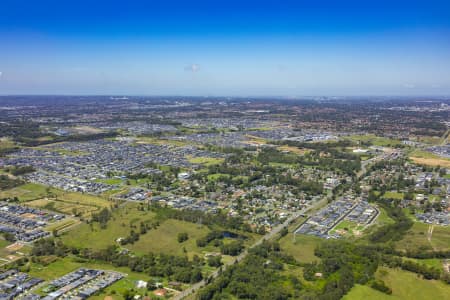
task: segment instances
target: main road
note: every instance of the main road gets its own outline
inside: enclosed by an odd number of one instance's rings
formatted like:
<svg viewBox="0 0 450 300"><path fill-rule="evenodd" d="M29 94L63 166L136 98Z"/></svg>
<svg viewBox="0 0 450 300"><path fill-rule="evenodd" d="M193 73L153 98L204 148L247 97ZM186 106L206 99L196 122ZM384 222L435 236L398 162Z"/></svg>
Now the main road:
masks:
<svg viewBox="0 0 450 300"><path fill-rule="evenodd" d="M311 206L297 212L292 215L281 224L275 227L268 233L258 240L247 249L245 250L239 255L232 260L226 263L222 267L222 271L226 270L230 266L241 261L249 254L248 249L254 248L262 243L263 241L272 239L285 227L286 227L302 215L308 211L316 208L326 202L328 198L324 197L324 198L316 202ZM203 280L193 285L180 293L173 298L175 300L180 300L194 293L200 289L208 284L207 280L203 279ZM210 274L209 278L214 279L220 274L219 270L215 270L214 272Z"/></svg>

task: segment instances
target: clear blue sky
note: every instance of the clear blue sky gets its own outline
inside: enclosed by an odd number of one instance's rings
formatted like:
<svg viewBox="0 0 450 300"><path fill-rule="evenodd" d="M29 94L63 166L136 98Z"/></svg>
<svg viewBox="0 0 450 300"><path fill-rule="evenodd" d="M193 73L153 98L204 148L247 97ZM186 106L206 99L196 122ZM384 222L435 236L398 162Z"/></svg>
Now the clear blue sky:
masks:
<svg viewBox="0 0 450 300"><path fill-rule="evenodd" d="M138 1L60 0L56 1L36 0L1 0L0 8L0 94L108 94L163 95L379 95L450 95L450 1L359 0L355 1L340 0L254 1L215 0L205 1Z"/></svg>

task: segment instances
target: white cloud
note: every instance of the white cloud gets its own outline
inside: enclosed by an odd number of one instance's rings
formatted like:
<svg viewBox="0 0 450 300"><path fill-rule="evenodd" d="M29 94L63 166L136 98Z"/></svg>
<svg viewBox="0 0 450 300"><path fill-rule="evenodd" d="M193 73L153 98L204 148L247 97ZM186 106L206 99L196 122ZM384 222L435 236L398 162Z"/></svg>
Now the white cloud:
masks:
<svg viewBox="0 0 450 300"><path fill-rule="evenodd" d="M405 89L406 88L409 89L414 89L416 86L413 84L407 83L403 85Z"/></svg>
<svg viewBox="0 0 450 300"><path fill-rule="evenodd" d="M189 65L184 68L186 70L184 71L194 72L198 72L200 69L200 65L196 64L191 64Z"/></svg>
<svg viewBox="0 0 450 300"><path fill-rule="evenodd" d="M1 78L3 74L0 70L0 78Z"/></svg>

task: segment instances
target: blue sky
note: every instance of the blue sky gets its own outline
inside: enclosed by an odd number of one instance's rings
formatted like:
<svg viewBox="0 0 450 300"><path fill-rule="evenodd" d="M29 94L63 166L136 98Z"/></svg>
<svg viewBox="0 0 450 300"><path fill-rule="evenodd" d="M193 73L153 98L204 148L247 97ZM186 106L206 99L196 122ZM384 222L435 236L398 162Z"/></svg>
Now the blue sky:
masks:
<svg viewBox="0 0 450 300"><path fill-rule="evenodd" d="M0 94L123 94L146 95L218 95L265 96L276 95L289 96L312 95L450 95L450 1L383 1L338 1L308 0L286 1L212 1L45 1L1 0L0 8Z"/></svg>

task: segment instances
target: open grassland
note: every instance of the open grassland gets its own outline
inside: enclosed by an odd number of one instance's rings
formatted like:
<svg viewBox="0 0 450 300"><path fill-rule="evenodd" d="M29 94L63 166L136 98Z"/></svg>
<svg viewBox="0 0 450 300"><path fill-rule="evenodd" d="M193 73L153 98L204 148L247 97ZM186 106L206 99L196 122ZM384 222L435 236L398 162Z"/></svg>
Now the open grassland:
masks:
<svg viewBox="0 0 450 300"><path fill-rule="evenodd" d="M422 143L433 145L438 145L442 143L443 139L442 137L432 136L419 136L418 138L417 136L417 141L421 142ZM445 137L445 134L444 135Z"/></svg>
<svg viewBox="0 0 450 300"><path fill-rule="evenodd" d="M441 157L430 152L425 151L421 150L414 150L409 154L409 158L414 162L418 164L433 166L450 167L450 159L442 157Z"/></svg>
<svg viewBox="0 0 450 300"><path fill-rule="evenodd" d="M77 224L80 224L80 221L74 218L65 218L59 222L53 223L47 226L45 229L46 230L50 232L56 231L57 233L61 231L61 230L65 230Z"/></svg>
<svg viewBox="0 0 450 300"><path fill-rule="evenodd" d="M397 299L392 296L383 293L364 285L356 284L350 291L349 293L342 298L342 300L382 300Z"/></svg>
<svg viewBox="0 0 450 300"><path fill-rule="evenodd" d="M84 223L68 233L61 236L63 242L70 246L85 248L103 249L111 245L116 244L116 240L121 237L127 237L132 229L139 232L139 227L141 222L147 223L155 221L155 214L151 212L138 211L135 205L129 205L113 212L113 217L109 220L105 229L101 229L98 223L92 223L90 224Z"/></svg>
<svg viewBox="0 0 450 300"><path fill-rule="evenodd" d="M58 200L60 200L69 203L86 205L99 207L101 208L105 207L109 207L111 204L111 202L103 198L96 196L87 194L83 194L72 192L65 192L59 195L58 196Z"/></svg>
<svg viewBox="0 0 450 300"><path fill-rule="evenodd" d="M85 217L89 216L94 212L99 211L98 207L86 205L69 203L63 201L59 201L47 199L38 199L40 200L35 200L27 202L27 205L38 208L51 210L65 214L71 215L75 213Z"/></svg>
<svg viewBox="0 0 450 300"><path fill-rule="evenodd" d="M390 299L397 300L404 299L413 300L436 299L449 299L450 291L450 285L449 285L437 280L425 280L417 277L417 275L411 272L395 269L380 267L376 274L376 277L384 281L386 285L392 289L392 295L388 295L375 290L367 286L357 285L342 299L345 300L386 300Z"/></svg>
<svg viewBox="0 0 450 300"><path fill-rule="evenodd" d="M428 158L416 157L412 156L411 159L412 160L417 164L432 166L437 166L450 168L450 160L443 158Z"/></svg>
<svg viewBox="0 0 450 300"><path fill-rule="evenodd" d="M196 164L202 164L206 166L218 164L221 164L224 160L223 158L219 158L201 157L188 157L188 161L191 163Z"/></svg>
<svg viewBox="0 0 450 300"><path fill-rule="evenodd" d="M192 223L170 219L165 221L155 230L151 230L147 233L141 236L140 240L126 248L128 248L138 253L148 253L149 251L157 253L163 252L178 255L184 255L184 248L190 257L195 254L200 254L202 250L207 250L204 248L198 248L196 244L196 240L205 236L210 231L207 227ZM188 240L182 243L177 242L177 235L181 232L187 232L189 236Z"/></svg>
<svg viewBox="0 0 450 300"><path fill-rule="evenodd" d="M365 143L369 142L374 145L377 146L390 147L397 146L401 144L401 141L399 140L384 137L380 137L373 134L369 134L365 135L352 135L346 138L348 139L355 142L365 142Z"/></svg>
<svg viewBox="0 0 450 300"><path fill-rule="evenodd" d="M23 185L10 189L4 191L0 191L0 198L9 198L18 197L19 201L28 201L42 198L47 196L49 191L54 192L57 190L38 184L28 183Z"/></svg>
<svg viewBox="0 0 450 300"><path fill-rule="evenodd" d="M431 259L419 259L407 258L403 258L403 260L407 260L412 261L417 263L426 265L430 267L433 267L440 270L442 273L443 269L443 266L444 260L435 258Z"/></svg>
<svg viewBox="0 0 450 300"><path fill-rule="evenodd" d="M434 226L432 236L429 242L427 233L430 225L418 222L415 222L413 226L407 233L404 238L396 243L396 248L402 250L423 248L422 249L446 250L450 249L450 227L438 226Z"/></svg>
<svg viewBox="0 0 450 300"><path fill-rule="evenodd" d="M69 215L78 215L84 217L90 217L93 213L97 212L103 208L109 208L113 203L103 198L91 195L72 192L57 191L51 194L51 197L47 197L27 202L27 205L34 207L46 209Z"/></svg>
<svg viewBox="0 0 450 300"><path fill-rule="evenodd" d="M133 244L129 244L122 246L139 254L145 254L151 252L158 253L162 252L177 255L185 255L186 252L189 256L196 254L200 255L204 252L213 251L217 251L217 248L209 249L208 247L202 248L197 247L196 243L196 239L203 237L210 231L207 227L192 223L173 219L159 220L155 213L146 211L139 211L135 205L129 205L120 210L114 211L112 219L108 223L106 229L101 229L97 223L91 224L83 223L72 230L68 233L61 236L62 240L68 245L77 247L88 248L101 249L117 243L117 239L129 236L131 230L139 232L141 222L149 224L154 224L158 222L160 226L148 230L145 234L141 234L139 240ZM179 232L184 232L188 233L189 239L181 244L177 240L177 236Z"/></svg>
<svg viewBox="0 0 450 300"><path fill-rule="evenodd" d="M376 277L384 281L393 291L392 296L396 299L408 299L412 300L427 299L447 299L450 292L450 286L438 280L425 280L420 278L414 273L397 269L389 269L391 268L380 267L376 274Z"/></svg>
<svg viewBox="0 0 450 300"><path fill-rule="evenodd" d="M4 260L6 256L10 254L10 252L6 247L12 244L11 243L3 239L0 239L0 259L3 258ZM4 262L1 260L0 260L0 263Z"/></svg>
<svg viewBox="0 0 450 300"><path fill-rule="evenodd" d="M387 191L382 197L388 199L399 199L399 200L403 199L404 195L403 193L395 192L391 191Z"/></svg>
<svg viewBox="0 0 450 300"><path fill-rule="evenodd" d="M259 145L265 145L269 142L265 139L257 136L247 134L246 136L247 140L246 142L247 142L254 145L258 146Z"/></svg>
<svg viewBox="0 0 450 300"><path fill-rule="evenodd" d="M129 237L131 230L140 233L141 223L148 224L150 228L144 233L139 235L139 240L132 244L128 244L121 246L139 255L146 254L150 252L157 253L169 253L175 255L188 255L191 259L195 253L202 257L207 253L216 252L220 252L220 249L210 244L205 247L198 247L196 243L197 239L205 237L211 230L207 226L180 220L160 218L155 212L138 210L139 205L135 204L129 204L119 210L115 210L112 217L108 222L106 228L100 228L99 223L93 223L89 224L85 223L78 225L68 232L60 235L60 239L67 245L79 248L84 248L103 249L111 245L118 245L117 239ZM187 232L189 239L179 244L177 237L180 232ZM250 246L257 238L255 234L245 234L249 237L243 243ZM232 240L226 237L222 242L226 243ZM220 230L220 228L214 228Z"/></svg>
<svg viewBox="0 0 450 300"><path fill-rule="evenodd" d="M17 147L17 146L12 140L8 138L3 137L1 138L0 139L0 153L5 152L3 151L8 151Z"/></svg>
<svg viewBox="0 0 450 300"><path fill-rule="evenodd" d="M323 240L317 237L299 234L296 235L294 240L293 233L290 233L284 237L280 239L280 245L283 250L287 253L293 256L298 261L303 263L317 261L320 259L314 255L314 250Z"/></svg>

